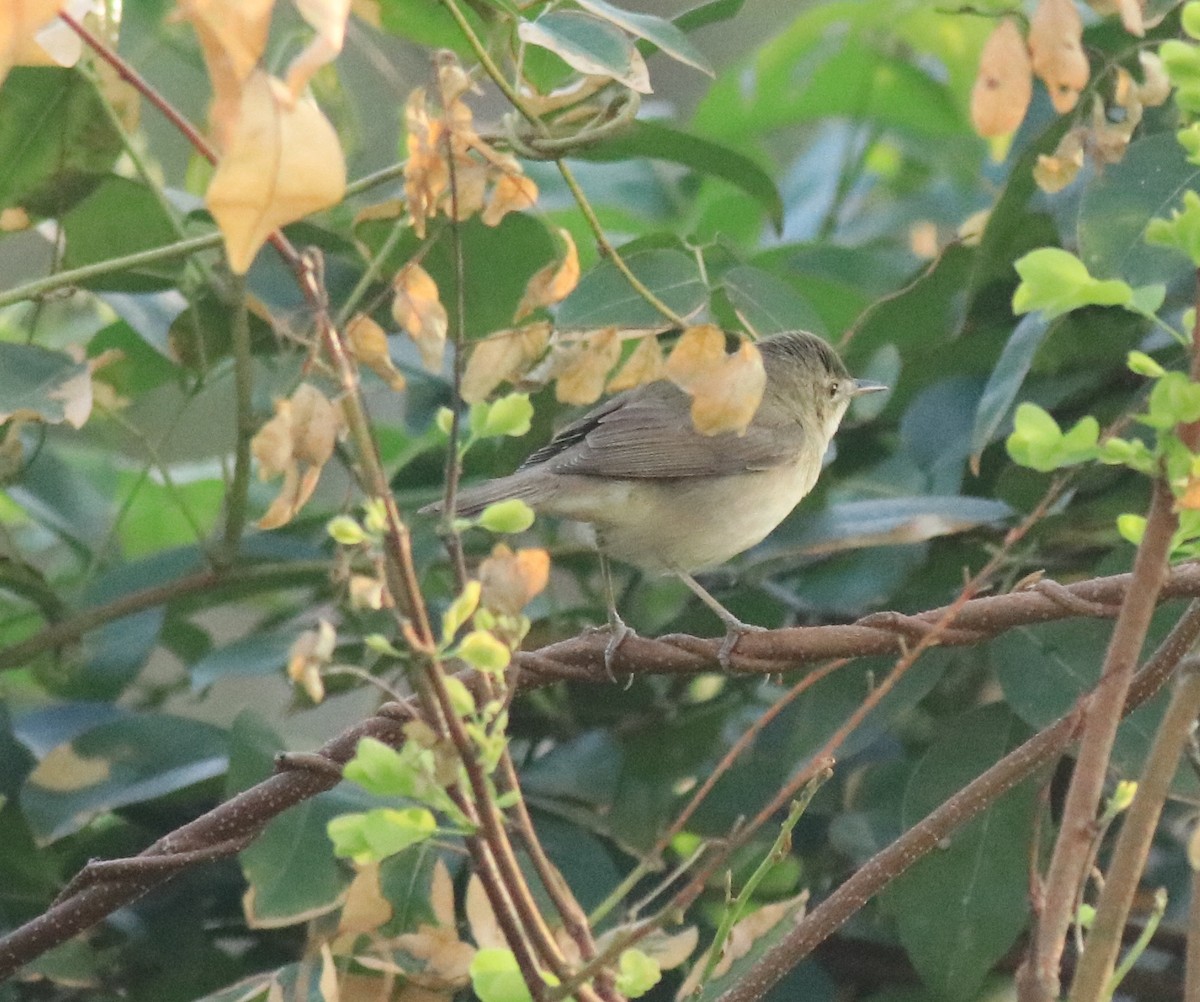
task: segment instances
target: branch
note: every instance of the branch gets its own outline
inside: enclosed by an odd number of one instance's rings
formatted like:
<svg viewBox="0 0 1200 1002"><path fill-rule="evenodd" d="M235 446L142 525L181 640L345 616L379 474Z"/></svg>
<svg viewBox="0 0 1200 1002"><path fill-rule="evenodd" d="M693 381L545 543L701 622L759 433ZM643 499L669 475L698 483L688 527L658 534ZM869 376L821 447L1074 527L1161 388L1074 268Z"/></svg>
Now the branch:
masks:
<svg viewBox="0 0 1200 1002"><path fill-rule="evenodd" d="M1080 718L1079 708L1092 698L1092 693L1082 696L1075 708L1019 746L868 861L752 966L739 983L719 998L718 1002L757 1002L796 964L837 930L884 887L962 826L1022 781L1063 754L1077 735ZM1134 678L1122 711L1125 716L1154 695L1200 636L1200 603L1193 602L1149 661Z"/></svg>
<svg viewBox="0 0 1200 1002"><path fill-rule="evenodd" d="M834 658L900 654L940 621L951 607L947 606L908 616L889 614L868 616L854 624L780 629L744 635L731 658L734 671L749 674L774 674ZM970 646L1014 628L1075 617L1114 618L1134 577L1130 573L1086 580L1066 587L1045 579L1022 591L973 599L960 607L952 627L941 634L940 646ZM655 639L631 636L617 651L613 666L615 674L692 674L716 669L721 641L675 634ZM516 656L523 674L535 675L543 682L561 679L600 682L610 679L604 667L605 634L589 633ZM1171 569L1158 600L1200 597L1200 564L1190 563Z"/></svg>
<svg viewBox="0 0 1200 1002"><path fill-rule="evenodd" d="M353 756L361 737L372 736L397 748L404 740L402 724L412 713L404 704L391 704L321 747L316 754L336 768L288 768L238 795L186 825L163 837L132 859L88 864L47 911L0 940L0 982L9 977L17 968L86 929L114 911L125 906L186 866L235 854L273 818L286 809L333 787L340 779L340 767Z"/></svg>

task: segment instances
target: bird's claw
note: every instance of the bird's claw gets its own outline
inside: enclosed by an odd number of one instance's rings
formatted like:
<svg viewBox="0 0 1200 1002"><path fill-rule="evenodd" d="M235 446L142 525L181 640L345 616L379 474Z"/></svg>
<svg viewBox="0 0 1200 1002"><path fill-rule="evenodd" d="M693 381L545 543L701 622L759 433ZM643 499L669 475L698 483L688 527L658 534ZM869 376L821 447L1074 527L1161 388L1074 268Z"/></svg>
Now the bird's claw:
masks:
<svg viewBox="0 0 1200 1002"><path fill-rule="evenodd" d="M732 671L731 657L741 637L748 633L767 632L766 628L742 622L738 620L726 621L726 635L718 651L718 662L722 669Z"/></svg>
<svg viewBox="0 0 1200 1002"><path fill-rule="evenodd" d="M608 626L609 637L604 650L604 663L607 675L613 683L617 682L613 667L614 660L619 649L626 640L637 636L636 631L625 623L618 615Z"/></svg>

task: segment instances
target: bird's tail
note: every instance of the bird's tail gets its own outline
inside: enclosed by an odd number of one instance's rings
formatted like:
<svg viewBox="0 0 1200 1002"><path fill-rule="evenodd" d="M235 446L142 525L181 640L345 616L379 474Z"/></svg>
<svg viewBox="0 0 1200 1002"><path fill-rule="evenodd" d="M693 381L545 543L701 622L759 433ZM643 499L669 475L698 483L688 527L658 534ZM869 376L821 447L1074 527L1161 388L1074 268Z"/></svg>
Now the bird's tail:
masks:
<svg viewBox="0 0 1200 1002"><path fill-rule="evenodd" d="M544 492L535 480L517 473L506 477L495 479L459 492L456 497L455 513L460 517L471 518L480 514L486 507L497 502L514 498L522 500L534 507ZM441 514L444 506L442 500L425 506L419 510L419 514Z"/></svg>

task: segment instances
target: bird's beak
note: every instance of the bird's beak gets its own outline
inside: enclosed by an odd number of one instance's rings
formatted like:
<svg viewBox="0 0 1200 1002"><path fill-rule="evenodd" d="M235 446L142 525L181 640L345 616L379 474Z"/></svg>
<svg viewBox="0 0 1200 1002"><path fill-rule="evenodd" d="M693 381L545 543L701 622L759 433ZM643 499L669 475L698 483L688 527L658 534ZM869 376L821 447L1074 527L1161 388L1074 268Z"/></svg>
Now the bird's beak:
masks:
<svg viewBox="0 0 1200 1002"><path fill-rule="evenodd" d="M866 394L888 390L890 388L882 383L866 380L855 380L852 396L855 397Z"/></svg>

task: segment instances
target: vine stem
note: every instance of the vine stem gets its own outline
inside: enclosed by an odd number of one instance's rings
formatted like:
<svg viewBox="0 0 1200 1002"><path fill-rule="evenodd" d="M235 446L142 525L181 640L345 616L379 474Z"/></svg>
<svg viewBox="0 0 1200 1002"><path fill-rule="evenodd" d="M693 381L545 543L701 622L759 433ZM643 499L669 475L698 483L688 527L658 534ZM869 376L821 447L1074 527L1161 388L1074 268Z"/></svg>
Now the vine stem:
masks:
<svg viewBox="0 0 1200 1002"><path fill-rule="evenodd" d="M226 493L225 510L225 525L221 556L224 561L231 561L235 556L246 525L248 498L251 475L251 441L255 430L252 405L253 389L253 364L245 277L237 274L233 279L233 289L236 300L232 328L232 336L235 388L235 453L233 478Z"/></svg>

